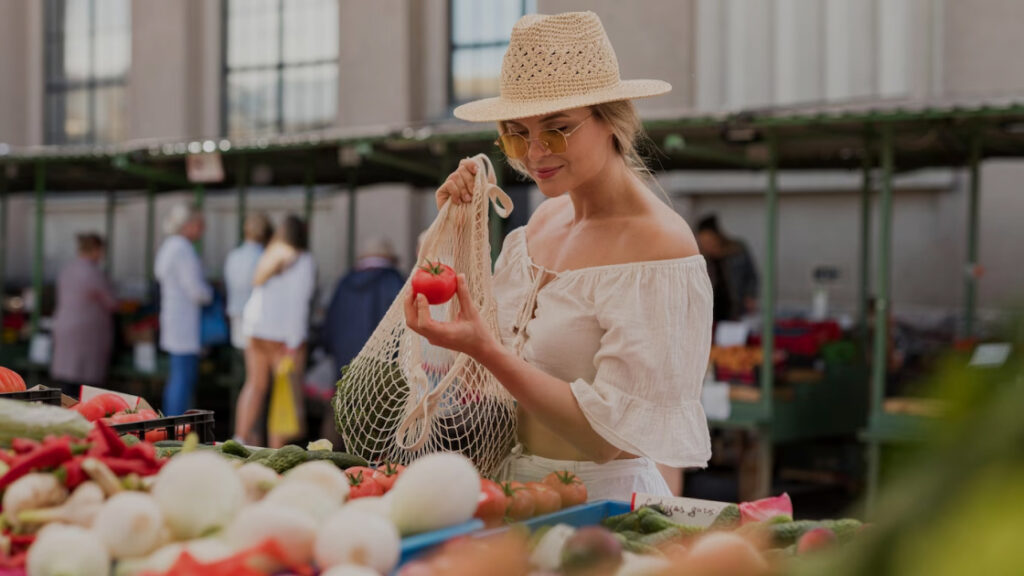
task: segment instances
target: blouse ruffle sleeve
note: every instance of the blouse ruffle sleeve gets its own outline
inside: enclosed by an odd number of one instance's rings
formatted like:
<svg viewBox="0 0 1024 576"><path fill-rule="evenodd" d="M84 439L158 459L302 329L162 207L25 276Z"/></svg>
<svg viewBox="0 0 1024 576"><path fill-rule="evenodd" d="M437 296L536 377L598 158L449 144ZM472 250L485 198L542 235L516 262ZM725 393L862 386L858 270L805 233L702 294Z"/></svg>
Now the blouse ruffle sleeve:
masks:
<svg viewBox="0 0 1024 576"><path fill-rule="evenodd" d="M704 260L698 257L626 270L613 279L605 279L592 289L597 320L604 332L595 359L596 375L592 383L580 378L569 384L584 414L595 431L611 444L624 451L675 467L705 467L711 454L707 421L701 403L701 389L709 359L712 331L712 291Z"/></svg>

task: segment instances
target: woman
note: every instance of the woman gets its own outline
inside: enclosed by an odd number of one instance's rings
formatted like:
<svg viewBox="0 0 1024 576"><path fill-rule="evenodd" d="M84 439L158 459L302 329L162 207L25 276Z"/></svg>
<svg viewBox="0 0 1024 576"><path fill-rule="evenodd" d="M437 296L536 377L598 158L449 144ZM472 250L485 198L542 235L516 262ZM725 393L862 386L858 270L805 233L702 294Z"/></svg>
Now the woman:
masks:
<svg viewBox="0 0 1024 576"><path fill-rule="evenodd" d="M243 313L243 332L248 339L245 355L246 361L246 381L237 401L235 427L235 438L244 443L259 444L259 439L250 437L250 433L262 408L269 386L271 372L275 372L282 360L289 356L295 364L292 373L292 391L299 427L298 438L304 435L304 405L301 385L305 366L309 311L315 285L315 264L307 248L307 234L304 221L292 215L286 217L281 227L260 258L253 280L253 291ZM281 447L294 437L275 434L268 437L270 447Z"/></svg>
<svg viewBox="0 0 1024 576"><path fill-rule="evenodd" d="M54 349L50 372L52 378L60 383L64 393L75 398L79 398L81 385L101 386L105 385L113 342L114 330L112 312L116 309L117 303L112 287L100 267L105 251L104 239L98 234L88 233L77 236L78 256L64 267L57 280L57 298L53 329Z"/></svg>
<svg viewBox="0 0 1024 576"><path fill-rule="evenodd" d="M704 467L710 456L710 440L699 396L711 346L712 292L705 265L689 226L645 185L648 173L635 147L643 129L630 99L666 93L671 86L661 81L620 81L614 54L597 16L588 12L549 16L527 15L515 26L502 68L501 96L462 105L454 115L470 121L498 121L499 144L514 168L532 179L548 199L537 209L526 226L509 233L495 267L494 282L502 341L492 338L473 306L461 277L458 289L462 317L451 323L434 321L424 297L406 301L407 325L436 345L468 354L492 372L518 402L520 444L508 463L512 479L532 482L555 470L571 470L586 483L590 498L627 499L632 492L671 495L655 463L676 467ZM464 160L437 192L437 203L471 201L475 164Z"/></svg>
<svg viewBox="0 0 1024 576"><path fill-rule="evenodd" d="M190 409L199 374L199 354L201 350L200 308L211 301L214 293L204 277L202 263L194 245L203 237L205 222L202 214L197 207L186 204L178 204L173 207L164 224L164 229L167 236L157 253L154 265L154 274L160 286L160 348L170 355L169 373L163 393L162 411L168 416L179 415Z"/></svg>

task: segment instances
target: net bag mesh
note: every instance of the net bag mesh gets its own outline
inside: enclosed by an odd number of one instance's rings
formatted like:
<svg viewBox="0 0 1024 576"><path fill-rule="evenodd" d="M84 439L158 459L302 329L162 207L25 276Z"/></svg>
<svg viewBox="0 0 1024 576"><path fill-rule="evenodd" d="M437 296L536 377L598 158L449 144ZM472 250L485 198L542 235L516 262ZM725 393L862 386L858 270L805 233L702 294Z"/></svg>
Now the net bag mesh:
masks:
<svg viewBox="0 0 1024 576"><path fill-rule="evenodd" d="M343 370L332 402L337 428L348 452L361 456L372 463L395 462L406 464L425 454L442 451L458 452L470 458L484 476L496 475L516 440L516 414L514 400L494 376L469 356L432 345L405 325L404 303L412 290L410 277L359 354ZM491 257L488 220L491 202L499 215L506 218L513 208L509 197L494 184L493 167L486 155L471 158L477 165L472 202L458 205L447 201L422 239L417 266L427 259L447 264L464 275L473 302L491 333L498 338L497 312L492 290ZM454 297L447 303L430 307L434 320L451 320L458 315L458 297Z"/></svg>

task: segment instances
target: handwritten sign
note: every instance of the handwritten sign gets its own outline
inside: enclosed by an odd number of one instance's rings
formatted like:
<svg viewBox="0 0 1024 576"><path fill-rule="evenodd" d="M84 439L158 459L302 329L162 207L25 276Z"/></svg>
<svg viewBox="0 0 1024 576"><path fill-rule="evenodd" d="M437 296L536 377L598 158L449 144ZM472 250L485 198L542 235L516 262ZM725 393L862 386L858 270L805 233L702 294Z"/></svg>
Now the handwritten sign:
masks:
<svg viewBox="0 0 1024 576"><path fill-rule="evenodd" d="M690 526L706 527L711 525L718 515L730 503L689 498L673 497L664 497L638 493L634 493L632 499L632 510L645 506L654 505L659 506L669 518L678 523Z"/></svg>

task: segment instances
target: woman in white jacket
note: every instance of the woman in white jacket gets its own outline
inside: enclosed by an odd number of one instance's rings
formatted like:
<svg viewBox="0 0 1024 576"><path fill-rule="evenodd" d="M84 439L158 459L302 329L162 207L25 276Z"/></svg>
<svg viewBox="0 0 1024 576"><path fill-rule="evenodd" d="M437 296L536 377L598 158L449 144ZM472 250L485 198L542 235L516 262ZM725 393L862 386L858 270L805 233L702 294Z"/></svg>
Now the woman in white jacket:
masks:
<svg viewBox="0 0 1024 576"><path fill-rule="evenodd" d="M253 281L253 291L243 313L243 332L249 341L245 351L247 378L238 399L235 422L235 437L241 441L258 445L259 439L250 437L250 433L261 410L269 387L270 375L284 358L289 357L293 360L292 389L299 427L298 438L304 434L304 405L301 385L304 374L310 305L315 287L315 264L307 248L307 234L305 222L289 214L261 257ZM267 444L272 447L281 447L294 437L270 434Z"/></svg>
<svg viewBox="0 0 1024 576"><path fill-rule="evenodd" d="M193 243L202 238L204 227L203 215L196 209L185 204L175 205L165 223L165 232L168 236L161 246L155 260L155 276L159 283L161 292L160 327L160 347L170 355L170 369L163 396L163 412L168 415L179 415L189 408L198 377L200 344L200 323L201 307L212 299L212 289L204 278L202 265Z"/></svg>

